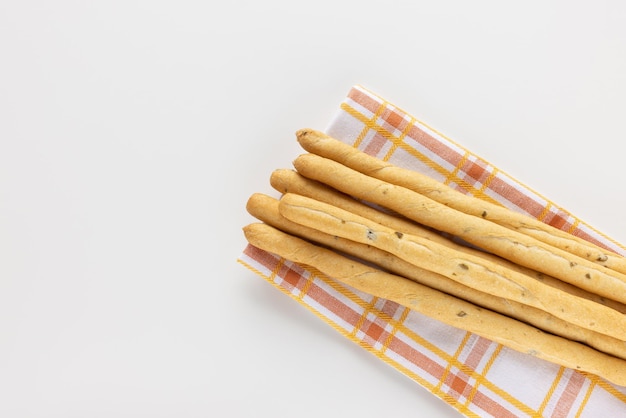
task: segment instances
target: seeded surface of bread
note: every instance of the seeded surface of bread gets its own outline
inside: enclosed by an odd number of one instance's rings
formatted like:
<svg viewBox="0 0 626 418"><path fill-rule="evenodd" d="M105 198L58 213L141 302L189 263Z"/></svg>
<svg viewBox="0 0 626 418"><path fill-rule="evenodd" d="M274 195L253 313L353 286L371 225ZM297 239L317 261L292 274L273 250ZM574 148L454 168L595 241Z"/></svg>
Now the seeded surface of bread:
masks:
<svg viewBox="0 0 626 418"><path fill-rule="evenodd" d="M454 250L440 244L408 234L399 234L395 231L360 216L314 199L289 193L281 198L279 208L281 214L292 221L355 241L371 245L395 255L414 265L433 271L478 290L544 310L562 319L582 327L622 340L626 340L626 316L606 306L564 292L541 283L524 274L470 254Z"/></svg>
<svg viewBox="0 0 626 418"><path fill-rule="evenodd" d="M408 189L373 178L328 159L312 154L303 154L295 159L294 164L297 171L304 176L321 182L345 193L391 209L421 224L459 237L468 242L513 262L554 277L604 297L626 303L626 275L599 265L590 261L544 243L534 238L478 217L465 214Z"/></svg>
<svg viewBox="0 0 626 418"><path fill-rule="evenodd" d="M510 300L479 291L431 271L413 265L387 252L372 246L352 241L292 222L279 214L279 200L256 192L249 199L246 206L249 213L259 220L286 233L305 239L328 248L368 262L384 270L407 278L421 284L468 301L472 303L530 324L544 331L586 344L608 354L626 359L626 342L583 328L562 320L542 310Z"/></svg>
<svg viewBox="0 0 626 418"><path fill-rule="evenodd" d="M585 290L542 273L511 262L496 255L458 244L452 239L443 236L439 233L405 218L392 215L373 208L351 197L314 180L309 179L292 170L286 169L278 169L271 173L270 183L276 190L282 193L293 193L312 198L332 205L374 221L402 233L410 234L431 240L448 246L454 249L465 252L499 263L535 278L545 284L567 292L608 306L622 313L626 313L626 305Z"/></svg>
<svg viewBox="0 0 626 418"><path fill-rule="evenodd" d="M553 227L529 216L514 212L502 206L471 196L463 194L446 185L416 171L405 169L371 156L320 131L309 129L302 129L295 134L302 148L310 152L336 161L356 170L381 180L413 190L449 207L454 208L464 213L479 217L531 236L546 243L622 273L626 273L626 258L623 257L566 232Z"/></svg>
<svg viewBox="0 0 626 418"><path fill-rule="evenodd" d="M490 339L512 349L544 359L566 367L598 375L618 385L626 385L626 361L603 353L571 340L546 333L536 328L509 317L492 312L460 299L402 277L386 273L345 257L333 251L315 245L262 223L244 226L244 233L248 241L255 246L290 260L310 266L352 287L395 302L442 322Z"/></svg>

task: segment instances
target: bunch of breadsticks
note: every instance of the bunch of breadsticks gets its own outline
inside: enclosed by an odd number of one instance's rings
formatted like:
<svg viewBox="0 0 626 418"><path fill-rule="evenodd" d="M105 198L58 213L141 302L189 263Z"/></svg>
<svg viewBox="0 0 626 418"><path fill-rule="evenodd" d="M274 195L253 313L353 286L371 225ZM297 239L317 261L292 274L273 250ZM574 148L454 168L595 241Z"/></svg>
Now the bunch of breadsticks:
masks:
<svg viewBox="0 0 626 418"><path fill-rule="evenodd" d="M398 167L366 154L319 131L304 128L295 135L306 153L295 158L294 169L277 169L271 174L270 183L281 195L280 200L258 192L249 197L247 211L260 221L244 227L244 234L250 244L291 261L317 269L328 276L364 292L390 300L445 323L490 339L505 346L567 367L594 374L618 385L626 385L626 258L536 220L503 207L459 192L422 174Z"/></svg>

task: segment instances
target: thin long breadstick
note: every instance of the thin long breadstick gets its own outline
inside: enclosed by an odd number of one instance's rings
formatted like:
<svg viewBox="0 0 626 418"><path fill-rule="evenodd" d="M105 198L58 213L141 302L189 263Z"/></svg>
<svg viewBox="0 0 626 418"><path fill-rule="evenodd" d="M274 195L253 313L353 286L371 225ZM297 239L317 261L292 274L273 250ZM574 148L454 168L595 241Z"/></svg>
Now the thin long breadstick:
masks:
<svg viewBox="0 0 626 418"><path fill-rule="evenodd" d="M296 158L293 163L297 171L304 176L321 182L343 192L391 209L421 224L458 236L464 240L513 262L546 274L607 298L626 303L626 275L598 265L585 259L546 244L536 239L478 217L463 213L406 188L388 183L363 174L334 161L314 154L304 154Z"/></svg>
<svg viewBox="0 0 626 418"><path fill-rule="evenodd" d="M366 218L403 233L411 234L443 244L460 251L464 251L482 258L503 264L508 268L512 268L537 279L548 285L578 296L606 305L622 313L626 313L626 306L622 303L603 297L547 275L511 262L495 255L470 248L460 245L434 231L409 220L385 213L358 201L323 184L305 177L293 170L285 169L278 169L273 171L270 177L270 184L278 191L282 193L294 193L312 198L335 206Z"/></svg>
<svg viewBox="0 0 626 418"><path fill-rule="evenodd" d="M524 274L470 254L454 250L440 244L408 234L404 234L359 216L333 206L307 197L288 193L281 198L279 208L281 215L294 222L328 233L373 246L391 253L410 263L435 272L478 290L535 307L576 325L622 340L626 341L626 316L608 307L567 293L544 284Z"/></svg>
<svg viewBox="0 0 626 418"><path fill-rule="evenodd" d="M420 173L399 167L371 156L323 133L312 129L301 129L296 134L299 144L309 152L334 160L363 173L381 180L413 190L445 205L474 216L480 217L533 237L541 241L607 267L626 274L626 258L613 252L533 218L498 205L475 197L463 194L446 185Z"/></svg>
<svg viewBox="0 0 626 418"><path fill-rule="evenodd" d="M417 267L389 253L374 247L335 236L292 222L279 214L279 200L260 193L254 193L248 200L246 207L251 215L269 225L289 234L320 244L326 247L361 259L393 273L410 279L424 285L466 300L475 304L533 325L547 332L584 343L598 350L626 360L626 342L573 325L539 309L482 292L476 290L428 270Z"/></svg>
<svg viewBox="0 0 626 418"><path fill-rule="evenodd" d="M260 223L244 226L244 233L249 243L257 247L298 263L309 265L334 278L352 287L379 297L394 301L404 306L447 324L485 337L512 349L570 368L594 374L618 385L626 385L626 361L600 352L584 345L567 339L549 334L514 319L478 307L470 303L398 276L392 275L370 267L282 232L268 225Z"/></svg>

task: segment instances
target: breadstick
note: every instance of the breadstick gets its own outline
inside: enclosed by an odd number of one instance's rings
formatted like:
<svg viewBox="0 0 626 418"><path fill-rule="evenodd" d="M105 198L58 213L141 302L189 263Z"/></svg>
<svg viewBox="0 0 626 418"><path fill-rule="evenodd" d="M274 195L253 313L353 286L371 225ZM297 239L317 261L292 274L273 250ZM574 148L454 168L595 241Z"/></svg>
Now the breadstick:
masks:
<svg viewBox="0 0 626 418"><path fill-rule="evenodd" d="M393 273L407 278L418 283L463 299L475 304L530 324L544 331L586 344L598 350L626 360L626 342L573 325L539 309L481 292L459 283L434 272L417 267L389 253L374 247L327 234L317 230L292 222L279 214L279 201L272 197L255 192L248 200L246 207L251 215L267 224L284 232L322 245L326 247L366 261Z"/></svg>
<svg viewBox="0 0 626 418"><path fill-rule="evenodd" d="M404 218L393 216L375 209L321 183L304 177L295 171L286 169L277 169L270 175L270 184L278 191L282 193L294 193L312 198L335 206L366 218L398 231L422 237L448 246L454 249L466 252L499 263L533 277L548 285L565 291L571 294L585 298L610 307L622 313L626 313L626 305L585 290L547 275L511 262L495 255L460 245L430 229Z"/></svg>
<svg viewBox="0 0 626 418"><path fill-rule="evenodd" d="M250 244L295 262L311 266L349 286L376 296L393 301L425 315L447 324L482 336L512 349L570 368L597 375L616 385L626 385L626 361L600 352L584 345L567 339L549 334L514 319L480 308L475 305L401 277L386 273L279 231L267 225L258 223L244 227L244 234Z"/></svg>
<svg viewBox="0 0 626 418"><path fill-rule="evenodd" d="M487 260L460 251L456 251L437 243L388 228L367 219L319 201L298 195L287 193L281 198L279 206L280 213L291 221L335 235L373 246L391 253L414 265L433 271L478 290L535 307L573 324L622 340L626 341L626 316L606 306L564 292L541 283L526 275Z"/></svg>
<svg viewBox="0 0 626 418"><path fill-rule="evenodd" d="M435 201L411 190L373 178L328 159L312 154L304 154L295 159L294 165L298 172L306 177L319 181L343 192L391 209L421 224L458 236L466 241L516 263L541 272L604 297L626 303L626 275L606 268L522 234L481 218L463 213Z"/></svg>
<svg viewBox="0 0 626 418"><path fill-rule="evenodd" d="M626 274L626 258L622 256L531 217L487 201L464 194L438 181L420 173L399 167L369 155L349 145L318 131L310 129L301 129L296 134L298 141L303 148L309 152L337 161L351 168L381 180L413 190L441 203L465 213L480 217L533 237L541 241L612 269Z"/></svg>
<svg viewBox="0 0 626 418"><path fill-rule="evenodd" d="M273 171L270 177L270 184L278 191L282 193L293 193L313 198L333 205L396 229L405 232L420 236L443 244L452 242L449 239L434 231L407 219L391 215L376 209L358 201L350 196L339 192L321 183L305 177L293 170L285 169L278 169Z"/></svg>

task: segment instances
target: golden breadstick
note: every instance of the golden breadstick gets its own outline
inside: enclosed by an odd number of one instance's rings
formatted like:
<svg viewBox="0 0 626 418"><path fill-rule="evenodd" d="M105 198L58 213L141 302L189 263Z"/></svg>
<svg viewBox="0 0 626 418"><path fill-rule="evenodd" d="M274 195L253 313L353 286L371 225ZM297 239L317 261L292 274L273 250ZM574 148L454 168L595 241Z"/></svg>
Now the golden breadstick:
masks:
<svg viewBox="0 0 626 418"><path fill-rule="evenodd" d="M433 271L478 290L535 307L573 324L622 340L626 341L626 316L608 307L567 293L544 284L524 274L470 254L454 250L435 242L391 229L362 217L322 202L302 196L288 193L281 198L279 206L280 213L291 221L335 235L373 246L391 253L414 265Z"/></svg>
<svg viewBox="0 0 626 418"><path fill-rule="evenodd" d="M278 169L273 171L270 177L270 184L278 191L282 193L293 193L313 198L333 205L396 229L424 237L440 243L452 243L449 239L432 230L403 217L395 216L384 212L360 202L348 195L339 192L321 183L305 177L293 170L285 169Z"/></svg>
<svg viewBox="0 0 626 418"><path fill-rule="evenodd" d="M547 332L584 343L598 350L626 360L626 342L573 325L541 310L516 302L481 292L428 270L417 267L389 253L374 247L327 234L317 230L292 222L279 214L279 201L272 197L255 192L248 200L246 207L251 215L271 226L289 234L311 241L379 266L383 269L407 278L421 284L463 299L475 304L533 325Z"/></svg>
<svg viewBox="0 0 626 418"><path fill-rule="evenodd" d="M493 312L402 277L386 273L284 233L268 225L259 223L244 227L244 234L250 244L294 262L309 265L349 286L376 296L393 301L425 315L447 324L485 337L512 349L570 368L597 375L617 385L626 385L626 361L600 352L582 344L550 334L511 318Z"/></svg>
<svg viewBox="0 0 626 418"><path fill-rule="evenodd" d="M305 150L336 161L372 177L413 190L441 203L465 213L486 219L535 238L556 247L620 272L626 274L626 258L616 254L587 241L533 218L498 205L469 195L465 195L438 181L420 173L399 167L369 155L323 133L312 129L302 129L296 133L298 141Z"/></svg>
<svg viewBox="0 0 626 418"><path fill-rule="evenodd" d="M547 275L511 262L495 255L460 245L430 229L404 218L397 217L377 210L321 183L307 178L293 170L285 169L278 169L271 173L270 183L276 190L282 193L294 193L312 198L335 206L366 218L398 231L429 239L457 250L462 251L499 263L533 277L548 285L565 291L571 294L589 299L610 307L622 313L626 313L626 306L622 303L603 297Z"/></svg>
<svg viewBox="0 0 626 418"><path fill-rule="evenodd" d="M582 258L544 243L536 239L478 217L465 214L435 201L411 190L373 178L328 159L312 154L304 154L295 159L294 165L298 172L306 177L319 181L353 196L391 209L419 223L457 236L470 243L523 266L536 270L604 297L626 303L626 275L606 268Z"/></svg>

